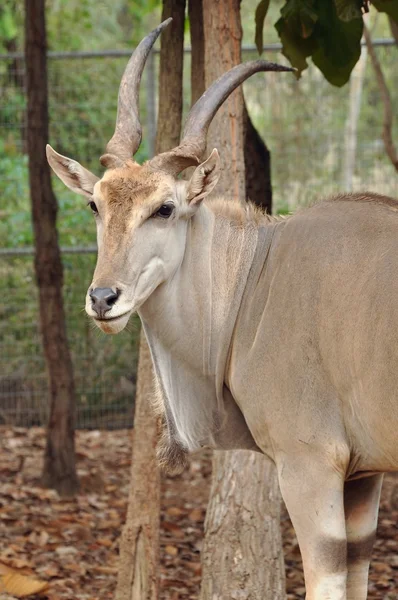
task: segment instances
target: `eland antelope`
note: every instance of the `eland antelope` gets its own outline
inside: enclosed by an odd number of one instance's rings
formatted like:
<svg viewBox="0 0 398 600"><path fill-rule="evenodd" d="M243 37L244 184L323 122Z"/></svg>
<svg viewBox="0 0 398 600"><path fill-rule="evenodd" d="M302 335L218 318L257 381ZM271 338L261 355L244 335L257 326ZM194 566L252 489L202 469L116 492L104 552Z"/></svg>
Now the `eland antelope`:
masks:
<svg viewBox="0 0 398 600"><path fill-rule="evenodd" d="M67 187L85 196L96 218L99 257L86 299L86 311L102 331L113 335L123 330L133 312L138 311L151 351L158 391L162 403L166 432L160 452L161 460L175 470L184 465L186 454L205 446L221 449L251 449L270 457L276 464L281 492L295 528L303 559L308 600L364 600L367 596L368 569L375 534L383 471L398 471L398 201L374 193L344 194L322 201L283 220L267 216L250 204L243 206L233 199L209 198L219 178L220 158L215 148L203 162L208 127L218 108L235 88L257 71L285 71L289 69L260 60L241 64L219 78L191 108L180 145L140 165L132 159L141 141L137 94L145 61L159 33L168 22L163 23L140 43L129 62L121 82L115 132L100 160L106 170L101 180L73 160L47 148L48 162ZM196 167L189 181L176 178L183 170Z"/></svg>

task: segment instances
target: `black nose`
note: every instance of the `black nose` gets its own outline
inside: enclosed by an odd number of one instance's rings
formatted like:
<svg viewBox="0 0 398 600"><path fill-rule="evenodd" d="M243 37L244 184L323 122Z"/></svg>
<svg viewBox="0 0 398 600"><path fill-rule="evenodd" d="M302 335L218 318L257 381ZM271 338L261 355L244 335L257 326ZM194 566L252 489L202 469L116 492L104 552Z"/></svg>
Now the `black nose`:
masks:
<svg viewBox="0 0 398 600"><path fill-rule="evenodd" d="M91 301L93 310L95 311L100 318L103 318L105 315L112 307L114 305L120 294L120 290L116 289L116 292L109 288L94 288L89 294Z"/></svg>

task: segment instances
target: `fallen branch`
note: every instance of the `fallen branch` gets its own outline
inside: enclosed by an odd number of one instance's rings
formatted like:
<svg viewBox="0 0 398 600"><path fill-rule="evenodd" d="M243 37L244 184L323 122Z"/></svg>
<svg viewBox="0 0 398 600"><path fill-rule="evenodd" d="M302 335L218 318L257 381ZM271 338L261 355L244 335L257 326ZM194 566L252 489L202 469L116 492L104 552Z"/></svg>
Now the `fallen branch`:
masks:
<svg viewBox="0 0 398 600"><path fill-rule="evenodd" d="M370 33L366 26L364 24L364 36L373 67L379 87L384 108L383 135L383 140L386 152L397 172L398 172L398 154L392 138L392 133L393 115L391 99L387 84L379 61L373 46Z"/></svg>

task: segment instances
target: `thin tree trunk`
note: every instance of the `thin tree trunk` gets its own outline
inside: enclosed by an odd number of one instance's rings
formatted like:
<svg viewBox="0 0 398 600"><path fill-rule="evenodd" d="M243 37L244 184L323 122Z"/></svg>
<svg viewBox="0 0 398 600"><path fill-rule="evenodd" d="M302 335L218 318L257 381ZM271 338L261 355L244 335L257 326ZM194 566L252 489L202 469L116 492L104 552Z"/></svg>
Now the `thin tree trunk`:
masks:
<svg viewBox="0 0 398 600"><path fill-rule="evenodd" d="M40 323L49 381L50 398L51 402L42 480L43 485L56 489L62 495L72 495L79 489L75 466L74 439L74 420L75 394L72 365L67 341L62 293L63 272L56 227L57 202L51 187L50 171L45 154L45 146L48 140L48 107L46 53L45 0L25 0L25 51L28 105L27 110L27 139L32 217L35 241L35 272L39 291Z"/></svg>
<svg viewBox="0 0 398 600"><path fill-rule="evenodd" d="M356 65L350 78L349 99L349 108L345 128L345 137L343 167L342 187L346 191L352 191L353 187L353 178L355 170L357 142L357 133L361 106L362 92L365 73L367 60L367 48L363 46L360 58Z"/></svg>
<svg viewBox="0 0 398 600"><path fill-rule="evenodd" d="M272 463L259 454L241 451L215 453L213 464L213 480L205 527L205 537L202 555L203 570L201 600L239 599L246 600L283 599L285 595L284 568L280 529L280 500L275 469ZM241 61L241 42L242 34L240 21L239 0L203 0L206 86L228 69ZM217 190L222 193L245 200L245 177L243 123L244 114L242 93L240 89L231 96L209 130L208 149L218 147L223 161L224 175L220 179Z"/></svg>
<svg viewBox="0 0 398 600"><path fill-rule="evenodd" d="M158 596L159 558L160 484L160 474L156 457L156 447L158 439L158 421L152 409L151 396L153 392L153 376L152 363L148 346L142 332L141 338L138 371L130 488L127 517L120 544L120 560L115 600L156 600ZM182 114L182 71L185 0L164 0L163 4L162 21L173 16L173 23L162 33L159 84L159 90L164 90L159 96L159 115L156 144L156 153L163 152L178 144L180 135Z"/></svg>
<svg viewBox="0 0 398 600"><path fill-rule="evenodd" d="M371 38L371 34L365 24L364 27L364 35L369 55L375 74L383 104L384 111L383 128L383 139L385 150L392 164L398 173L398 153L393 141L392 133L393 125L393 112L391 98L389 90L379 61L376 54Z"/></svg>
<svg viewBox="0 0 398 600"><path fill-rule="evenodd" d="M178 145L180 140L182 112L182 85L184 30L185 12L185 0L163 0L162 21L171 16L174 20L163 32L161 38L160 70L159 75L159 106L156 147L156 153L166 151Z"/></svg>
<svg viewBox="0 0 398 600"><path fill-rule="evenodd" d="M389 21L391 33L397 45L398 45L398 23L394 21L391 17L389 17Z"/></svg>
<svg viewBox="0 0 398 600"><path fill-rule="evenodd" d="M269 150L253 124L247 110L246 103L244 103L243 121L244 125L244 152L246 184L246 192L247 198L259 206L266 210L268 214L272 214L272 196L271 173L271 154Z"/></svg>
<svg viewBox="0 0 398 600"><path fill-rule="evenodd" d="M191 48L191 104L192 106L205 90L204 45L203 16L203 5L202 0L188 0L188 12L190 24Z"/></svg>

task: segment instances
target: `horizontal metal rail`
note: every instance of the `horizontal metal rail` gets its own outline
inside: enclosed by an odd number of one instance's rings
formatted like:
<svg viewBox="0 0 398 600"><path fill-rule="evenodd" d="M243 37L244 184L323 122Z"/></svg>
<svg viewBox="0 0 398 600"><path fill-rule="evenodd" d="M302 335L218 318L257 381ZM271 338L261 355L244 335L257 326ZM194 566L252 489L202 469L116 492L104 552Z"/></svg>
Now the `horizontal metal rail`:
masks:
<svg viewBox="0 0 398 600"><path fill-rule="evenodd" d="M20 248L0 248L0 258L12 257L27 256L35 256L35 249L32 247L22 247ZM61 247L60 250L61 254L96 254L98 249L94 246L86 247L77 246L75 247Z"/></svg>
<svg viewBox="0 0 398 600"><path fill-rule="evenodd" d="M50 59L60 60L67 59L83 59L128 57L131 55L133 48L131 50L125 49L116 50L84 51L69 51L61 52L49 51L46 56ZM373 46L392 46L396 45L395 39L391 38L381 38L372 40ZM14 52L6 54L0 54L0 60L24 59L24 52ZM267 44L262 47L264 52L280 51L282 48L282 44L278 43ZM253 44L245 44L241 46L243 52L256 52L258 48ZM191 53L191 47L188 46L183 49L185 53ZM160 53L159 48L152 51L156 54ZM361 45L364 46L365 42L361 41Z"/></svg>

